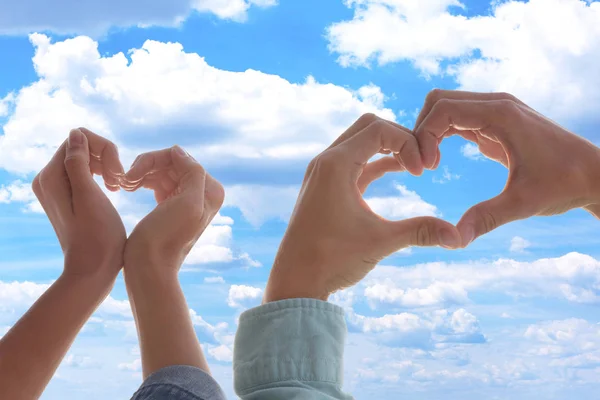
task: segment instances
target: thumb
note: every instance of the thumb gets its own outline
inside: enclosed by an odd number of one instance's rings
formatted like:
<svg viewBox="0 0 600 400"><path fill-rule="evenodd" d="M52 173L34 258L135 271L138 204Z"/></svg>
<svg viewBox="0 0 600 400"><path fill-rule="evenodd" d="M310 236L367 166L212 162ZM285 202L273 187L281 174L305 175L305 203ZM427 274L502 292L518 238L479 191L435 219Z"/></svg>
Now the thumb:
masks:
<svg viewBox="0 0 600 400"><path fill-rule="evenodd" d="M462 238L462 246L465 247L477 238L505 224L522 218L518 209L515 209L516 202L509 192L504 192L499 195L491 199L478 204L469 209L462 217L457 226Z"/></svg>
<svg viewBox="0 0 600 400"><path fill-rule="evenodd" d="M67 143L65 160L64 162L66 171L68 175L73 192L88 189L91 184L95 184L89 166L90 161L89 148L87 137L78 129L74 129L70 131Z"/></svg>
<svg viewBox="0 0 600 400"><path fill-rule="evenodd" d="M455 249L460 247L461 239L460 235L456 227L448 222L434 217L418 217L405 220L397 221L388 221L388 232L386 236L389 243L387 247L390 253L406 247L413 246L427 247L432 246L439 246L450 249Z"/></svg>

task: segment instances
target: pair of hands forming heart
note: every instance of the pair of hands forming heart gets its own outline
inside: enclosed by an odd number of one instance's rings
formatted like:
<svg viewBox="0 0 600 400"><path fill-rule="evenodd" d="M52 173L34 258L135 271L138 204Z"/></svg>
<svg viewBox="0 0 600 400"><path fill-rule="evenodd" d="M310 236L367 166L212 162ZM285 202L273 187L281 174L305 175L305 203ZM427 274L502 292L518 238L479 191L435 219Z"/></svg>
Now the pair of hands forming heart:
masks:
<svg viewBox="0 0 600 400"><path fill-rule="evenodd" d="M102 276L108 280L114 279L123 265L128 265L128 259L136 259L136 266L150 259L149 268L160 265L160 270L146 272L162 274L176 274L186 255L215 215L223 202L224 194L222 186L215 180L188 154L178 146L171 148L143 154L137 158L129 171L125 174L115 144L84 128L71 130L68 140L62 145L49 163L34 179L33 190L47 214L56 232L65 256L65 274ZM102 175L106 186L109 190L116 191L123 188L131 192L143 186L154 191L158 206L138 224L128 239L121 219L114 207L93 179L93 174Z"/></svg>
<svg viewBox="0 0 600 400"><path fill-rule="evenodd" d="M600 218L600 150L590 142L568 131L536 112L513 96L503 93L476 93L435 90L428 95L413 132L403 127L370 114L364 115L309 165L298 200L287 231L279 249L265 293L265 302L296 297L327 299L332 292L355 285L384 258L396 251L408 246L441 246L451 249L465 247L478 237L506 223L538 215L556 215L581 206ZM441 159L439 145L443 139L452 135L459 135L476 144L485 156L502 164L509 169L509 177L504 190L499 196L470 208L456 226L436 218L424 217L392 222L385 220L371 211L361 196L370 183L388 172L406 170L415 175L422 175L423 169L436 169ZM369 159L377 153L394 154L369 163Z"/></svg>

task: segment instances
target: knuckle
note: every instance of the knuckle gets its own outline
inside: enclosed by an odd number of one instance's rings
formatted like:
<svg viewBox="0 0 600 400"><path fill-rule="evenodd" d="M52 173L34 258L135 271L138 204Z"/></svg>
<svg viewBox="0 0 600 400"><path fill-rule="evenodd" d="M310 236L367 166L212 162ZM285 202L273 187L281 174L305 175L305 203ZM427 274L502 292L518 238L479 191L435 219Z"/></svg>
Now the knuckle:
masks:
<svg viewBox="0 0 600 400"><path fill-rule="evenodd" d="M365 113L360 117L358 121L366 126L367 126L380 119L380 118L373 113Z"/></svg>
<svg viewBox="0 0 600 400"><path fill-rule="evenodd" d="M519 107L518 103L511 99L500 99L498 102L498 106L503 112L507 113L511 113L516 111L520 108Z"/></svg>
<svg viewBox="0 0 600 400"><path fill-rule="evenodd" d="M113 142L109 141L107 141L105 148L105 150L114 154L118 154L118 148Z"/></svg>
<svg viewBox="0 0 600 400"><path fill-rule="evenodd" d="M42 188L40 182L40 173L37 174L39 175L36 175L32 182L32 190L35 195L38 199L40 199L42 191Z"/></svg>
<svg viewBox="0 0 600 400"><path fill-rule="evenodd" d="M211 206L215 209L220 209L225 199L225 191L223 185L212 177L208 177L207 184L207 200Z"/></svg>
<svg viewBox="0 0 600 400"><path fill-rule="evenodd" d="M500 98L512 101L516 103L519 103L519 101L517 98L517 97L510 93L506 92L500 92L499 95Z"/></svg>
<svg viewBox="0 0 600 400"><path fill-rule="evenodd" d="M484 229L482 233L477 232L475 233L482 234L487 233L497 228L498 226L497 220L493 213L488 210L484 208L479 208L476 212L481 222L481 229Z"/></svg>
<svg viewBox="0 0 600 400"><path fill-rule="evenodd" d="M429 105L433 105L441 99L443 94L443 90L438 88L436 88L432 90L426 95L425 103Z"/></svg>
<svg viewBox="0 0 600 400"><path fill-rule="evenodd" d="M420 225L415 233L414 243L418 246L425 247L431 246L433 243L433 237L430 225L426 223L419 224Z"/></svg>
<svg viewBox="0 0 600 400"><path fill-rule="evenodd" d="M335 167L337 163L334 152L330 151L327 151L322 153L314 159L314 170L329 170Z"/></svg>

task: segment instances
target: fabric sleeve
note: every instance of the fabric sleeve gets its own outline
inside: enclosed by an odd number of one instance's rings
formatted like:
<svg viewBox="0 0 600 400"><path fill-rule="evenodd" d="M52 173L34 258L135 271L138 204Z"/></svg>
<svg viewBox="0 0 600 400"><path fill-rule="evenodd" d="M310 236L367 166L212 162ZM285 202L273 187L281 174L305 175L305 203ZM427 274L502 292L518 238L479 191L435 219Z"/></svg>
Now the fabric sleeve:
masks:
<svg viewBox="0 0 600 400"><path fill-rule="evenodd" d="M266 304L247 311L240 316L234 347L234 386L237 394L242 400L299 399L353 399L342 392L344 343L347 329L343 310L333 304L313 299L290 299Z"/></svg>

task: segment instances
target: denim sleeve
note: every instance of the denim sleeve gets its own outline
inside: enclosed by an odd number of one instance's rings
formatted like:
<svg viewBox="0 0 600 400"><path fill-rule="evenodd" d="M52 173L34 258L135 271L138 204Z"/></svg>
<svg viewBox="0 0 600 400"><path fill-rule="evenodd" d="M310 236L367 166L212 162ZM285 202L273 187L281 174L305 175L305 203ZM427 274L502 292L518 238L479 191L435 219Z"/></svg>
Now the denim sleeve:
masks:
<svg viewBox="0 0 600 400"><path fill-rule="evenodd" d="M161 369L148 377L134 395L131 400L225 400L225 396L217 382L207 373L195 367L187 366L170 366Z"/></svg>
<svg viewBox="0 0 600 400"><path fill-rule="evenodd" d="M330 303L311 299L291 299L267 304L247 311L240 316L234 347L234 386L237 394L242 400L301 399L314 400L353 399L342 392L343 374L343 356L345 336L347 331L343 309Z"/></svg>

